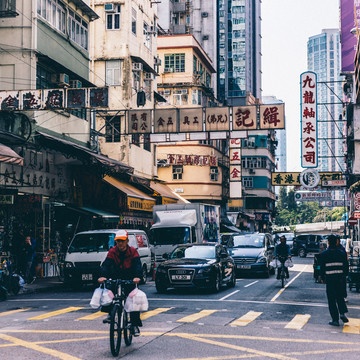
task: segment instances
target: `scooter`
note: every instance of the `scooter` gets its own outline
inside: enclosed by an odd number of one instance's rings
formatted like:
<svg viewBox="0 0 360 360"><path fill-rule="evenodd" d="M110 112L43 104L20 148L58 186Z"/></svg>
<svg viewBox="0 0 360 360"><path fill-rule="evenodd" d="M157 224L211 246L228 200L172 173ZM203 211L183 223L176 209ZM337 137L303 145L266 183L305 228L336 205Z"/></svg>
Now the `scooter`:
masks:
<svg viewBox="0 0 360 360"><path fill-rule="evenodd" d="M0 300L6 300L10 292L16 296L19 292L21 288L21 284L22 284L24 280L18 275L14 273L12 273L11 269L11 265L8 260L4 260L0 265Z"/></svg>

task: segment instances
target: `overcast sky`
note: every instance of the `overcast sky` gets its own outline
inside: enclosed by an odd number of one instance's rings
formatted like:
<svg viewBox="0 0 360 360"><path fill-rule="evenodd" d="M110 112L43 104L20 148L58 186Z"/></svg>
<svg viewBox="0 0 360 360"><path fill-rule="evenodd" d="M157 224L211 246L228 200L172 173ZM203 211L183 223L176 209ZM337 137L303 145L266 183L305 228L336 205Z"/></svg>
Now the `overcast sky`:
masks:
<svg viewBox="0 0 360 360"><path fill-rule="evenodd" d="M262 82L263 96L275 96L285 102L287 141L287 171L301 171L300 128L300 91L299 78L301 73L307 70L307 42L309 37L321 33L322 29L339 28L339 0L262 0Z"/></svg>

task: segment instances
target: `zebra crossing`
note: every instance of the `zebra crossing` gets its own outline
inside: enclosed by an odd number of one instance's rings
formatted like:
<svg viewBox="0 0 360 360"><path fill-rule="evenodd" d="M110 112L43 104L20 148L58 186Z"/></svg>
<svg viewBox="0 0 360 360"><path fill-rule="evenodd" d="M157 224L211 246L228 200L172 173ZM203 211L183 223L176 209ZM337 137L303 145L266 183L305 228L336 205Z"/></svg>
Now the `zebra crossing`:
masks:
<svg viewBox="0 0 360 360"><path fill-rule="evenodd" d="M69 315L70 314L75 314L74 321L90 321L97 320L106 316L108 314L100 311L85 315L81 310L88 310L84 307L67 307L52 311L44 312L41 314L34 316L27 317L28 313L35 309L28 307L8 311L0 312L0 318L4 318L8 316L13 316L19 314L27 321L46 321L52 318ZM249 311L240 317L228 323L227 326L236 327L241 327L250 326L257 321L262 321L263 312ZM217 313L221 312L221 310L208 309L204 309L174 320L178 323L195 323L201 319L208 318ZM301 330L311 320L311 315L307 314L296 314L291 320L287 322L284 328L291 330ZM169 312L169 310L174 310L174 307L158 307L141 314L141 319L146 320L152 318L156 321L156 317ZM342 331L345 333L360 334L360 319L349 318L349 323L344 324ZM83 316L76 317L79 313Z"/></svg>

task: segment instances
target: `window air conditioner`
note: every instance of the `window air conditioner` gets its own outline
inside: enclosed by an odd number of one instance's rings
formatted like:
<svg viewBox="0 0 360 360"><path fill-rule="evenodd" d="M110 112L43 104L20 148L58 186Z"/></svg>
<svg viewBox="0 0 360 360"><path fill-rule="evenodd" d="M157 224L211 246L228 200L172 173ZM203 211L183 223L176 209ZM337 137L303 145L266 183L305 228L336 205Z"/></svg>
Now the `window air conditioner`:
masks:
<svg viewBox="0 0 360 360"><path fill-rule="evenodd" d="M143 71L143 64L141 63L133 63L132 66L132 71Z"/></svg>
<svg viewBox="0 0 360 360"><path fill-rule="evenodd" d="M150 26L148 32L148 34L156 34L157 32L156 26Z"/></svg>
<svg viewBox="0 0 360 360"><path fill-rule="evenodd" d="M174 169L173 173L183 173L183 169L181 168L174 168L173 171Z"/></svg>
<svg viewBox="0 0 360 360"><path fill-rule="evenodd" d="M70 80L70 88L81 88L82 86L82 82L79 80Z"/></svg>
<svg viewBox="0 0 360 360"><path fill-rule="evenodd" d="M168 68L164 68L164 72L174 72L174 69L169 67Z"/></svg>
<svg viewBox="0 0 360 360"><path fill-rule="evenodd" d="M70 82L69 75L64 73L61 73L57 74L52 74L51 79L52 82L57 84L59 86L69 86Z"/></svg>
<svg viewBox="0 0 360 360"><path fill-rule="evenodd" d="M111 3L107 3L109 4L105 4L104 7L105 12L115 12L115 5Z"/></svg>
<svg viewBox="0 0 360 360"><path fill-rule="evenodd" d="M249 173L251 174L255 174L255 170L253 169L249 169Z"/></svg>
<svg viewBox="0 0 360 360"><path fill-rule="evenodd" d="M181 94L188 94L188 89L182 89L181 92Z"/></svg>

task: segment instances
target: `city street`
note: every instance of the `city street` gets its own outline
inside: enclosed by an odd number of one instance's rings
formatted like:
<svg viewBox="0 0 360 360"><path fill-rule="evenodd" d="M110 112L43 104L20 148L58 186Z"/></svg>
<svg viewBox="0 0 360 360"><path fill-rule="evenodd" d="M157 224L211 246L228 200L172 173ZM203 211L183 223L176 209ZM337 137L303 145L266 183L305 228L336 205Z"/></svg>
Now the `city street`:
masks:
<svg viewBox="0 0 360 360"><path fill-rule="evenodd" d="M239 278L235 288L225 289L216 294L188 291L169 290L166 294L157 294L152 280L141 288L148 294L150 310L142 315L144 325L140 337L134 338L131 347L122 346L119 357L130 359L207 359L269 359L329 359L343 359L358 359L360 354L359 336L360 332L360 294L351 291L348 295L350 325L335 327L328 326L329 317L324 286L314 282L312 270L313 257L302 259L295 257L289 281L285 290L281 290L280 283L273 275L269 279L259 278ZM93 289L70 292L60 288L55 292L21 295L0 303L0 354L2 359L86 359L112 359L109 347L108 325L101 323L105 315L90 308L89 303Z"/></svg>

